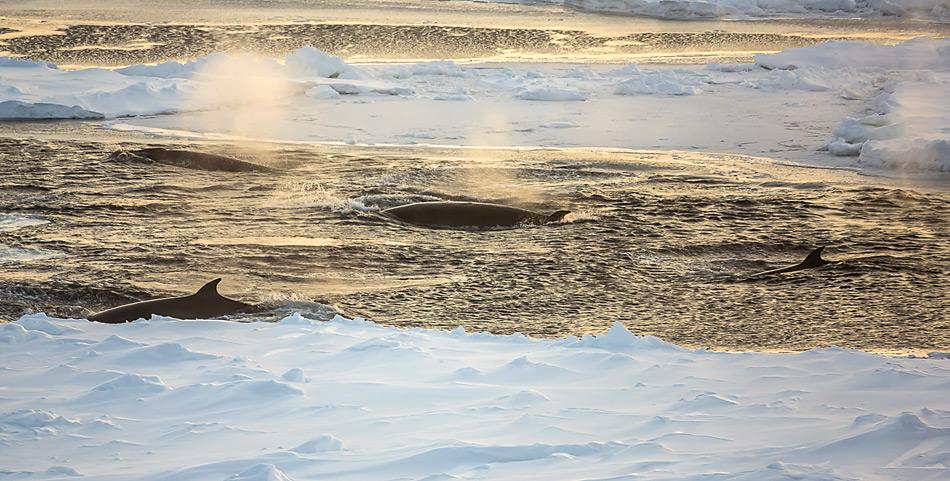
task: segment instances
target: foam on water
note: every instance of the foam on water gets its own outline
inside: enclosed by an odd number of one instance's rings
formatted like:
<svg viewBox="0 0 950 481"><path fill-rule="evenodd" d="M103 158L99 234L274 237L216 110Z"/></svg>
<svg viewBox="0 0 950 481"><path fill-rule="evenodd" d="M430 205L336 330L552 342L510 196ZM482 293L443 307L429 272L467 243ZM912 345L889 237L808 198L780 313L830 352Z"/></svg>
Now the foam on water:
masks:
<svg viewBox="0 0 950 481"><path fill-rule="evenodd" d="M0 233L4 232L8 232L29 227L41 225L48 223L47 220L38 217L19 215L21 214L12 214L0 213Z"/></svg>
<svg viewBox="0 0 950 481"><path fill-rule="evenodd" d="M0 244L0 263L28 263L34 261L48 260L62 257L62 254L34 248L27 248L11 247Z"/></svg>

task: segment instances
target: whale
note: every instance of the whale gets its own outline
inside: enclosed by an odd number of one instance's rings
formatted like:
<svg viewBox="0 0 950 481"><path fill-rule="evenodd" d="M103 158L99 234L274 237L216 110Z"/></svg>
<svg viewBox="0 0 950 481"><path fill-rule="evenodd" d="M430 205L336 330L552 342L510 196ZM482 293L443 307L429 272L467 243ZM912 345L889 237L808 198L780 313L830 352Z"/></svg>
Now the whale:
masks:
<svg viewBox="0 0 950 481"><path fill-rule="evenodd" d="M93 322L116 324L134 321L140 319L148 319L153 315L167 316L182 319L202 319L213 318L252 310L254 306L225 297L218 293L217 288L222 279L218 278L207 283L195 293L187 296L161 298L122 305L90 315L87 319Z"/></svg>
<svg viewBox="0 0 950 481"><path fill-rule="evenodd" d="M806 256L804 260L797 264L790 266L765 271L750 275L750 277L766 276L792 272L808 269L816 268L833 263L837 263L837 261L829 261L822 258L821 255L825 247L821 246L813 250Z"/></svg>
<svg viewBox="0 0 950 481"><path fill-rule="evenodd" d="M197 170L232 172L271 172L275 169L222 155L185 150L168 149L157 147L129 151L121 150L114 152L110 155L110 159L125 161L135 161L154 162L167 165Z"/></svg>
<svg viewBox="0 0 950 481"><path fill-rule="evenodd" d="M549 214L543 214L523 209L497 204L473 202L437 201L413 203L385 209L380 213L387 217L409 224L428 227L469 228L486 229L496 227L514 227L527 224L541 225L562 220L571 211L559 210Z"/></svg>

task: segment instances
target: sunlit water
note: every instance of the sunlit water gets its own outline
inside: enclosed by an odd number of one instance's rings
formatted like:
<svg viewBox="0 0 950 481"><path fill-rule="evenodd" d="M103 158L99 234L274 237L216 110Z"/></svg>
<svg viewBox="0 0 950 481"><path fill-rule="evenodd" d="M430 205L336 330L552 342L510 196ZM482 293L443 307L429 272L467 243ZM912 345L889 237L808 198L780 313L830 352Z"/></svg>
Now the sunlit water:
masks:
<svg viewBox="0 0 950 481"><path fill-rule="evenodd" d="M546 61L666 63L697 63L751 60L753 54L806 46L830 39L861 39L891 44L918 36L944 37L950 34L950 25L896 20L768 20L756 22L714 21L673 21L585 14L548 6L532 6L525 12L507 12L512 6L446 2L452 6L430 18L400 10L361 10L346 22L317 16L250 24L229 18L228 23L195 21L193 16L171 17L172 25L106 23L91 10L78 20L0 19L0 53L54 62L68 68L84 66L118 66L195 58L215 52L251 52L276 58L307 44L354 62L404 61L432 59L453 59L457 61ZM440 2L427 2L423 8L431 8ZM157 12L143 12L143 18L149 18Z"/></svg>
<svg viewBox="0 0 950 481"><path fill-rule="evenodd" d="M109 158L115 142L31 139L19 131L0 140L0 276L3 280L1 314L10 320L28 309L75 317L119 303L161 295L188 293L214 277L224 277L222 293L264 305L263 317L273 319L297 309L324 318L335 310L390 324L554 336L600 332L619 320L635 331L691 346L727 349L799 349L832 344L879 351L920 351L950 348L945 334L950 328L948 213L950 195L939 187L860 177L850 172L783 167L770 161L720 155L581 151L276 146L249 152L230 145L203 145L191 147L228 153L281 169L276 174L203 172L153 164L120 162ZM561 224L482 232L424 229L387 221L377 210L409 202L436 199L473 200L512 204L545 212L563 208L575 212ZM750 280L749 274L799 261L812 247L827 244L826 258L845 262L786 275Z"/></svg>
<svg viewBox="0 0 950 481"><path fill-rule="evenodd" d="M618 320L639 334L653 334L687 346L727 349L800 349L832 344L877 351L913 352L950 349L948 195L944 179L931 184L862 177L850 172L783 167L774 161L698 153L636 153L615 151L341 147L257 144L252 151L229 144L178 145L236 156L278 168L277 174L214 173L111 160L110 152L148 139L101 130L93 124L71 122L0 125L0 319L11 320L28 310L78 318L103 308L140 299L190 293L212 278L223 277L222 293L263 306L256 317L274 320L295 310L322 319L338 311L388 324L555 336L601 332ZM251 1L224 8L213 0L143 9L134 1L109 9L41 0L0 2L8 16L0 19L0 51L75 66L111 66L194 58L214 51L242 49L276 57L307 43L355 61L429 59L594 62L695 62L748 60L753 53L807 45L829 38L868 38L888 43L922 34L946 36L947 25L887 20L853 21L671 22L589 15L554 6L520 6L461 2L377 3L290 2L289 11ZM564 223L485 232L423 229L387 221L377 211L408 202L440 199L494 201L546 212L567 208L574 212ZM748 274L798 262L812 247L827 244L826 258L844 262L784 276L750 279Z"/></svg>

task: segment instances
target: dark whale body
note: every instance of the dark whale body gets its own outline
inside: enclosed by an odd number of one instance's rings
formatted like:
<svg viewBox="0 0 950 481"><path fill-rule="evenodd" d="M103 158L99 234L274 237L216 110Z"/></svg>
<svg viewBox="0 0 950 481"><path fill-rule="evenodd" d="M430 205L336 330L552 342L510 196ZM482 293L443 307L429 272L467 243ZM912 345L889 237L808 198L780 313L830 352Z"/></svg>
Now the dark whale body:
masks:
<svg viewBox="0 0 950 481"><path fill-rule="evenodd" d="M423 202L404 205L383 210L382 214L386 216L409 224L433 227L473 228L485 229L495 227L514 227L526 224L542 225L551 222L560 221L570 211L562 210L546 215L523 209L496 204L471 202L444 202Z"/></svg>
<svg viewBox="0 0 950 481"><path fill-rule="evenodd" d="M96 313L88 317L89 321L115 324L129 322L139 319L148 319L153 315L167 316L182 319L202 319L218 317L250 310L253 306L224 297L217 292L217 286L221 278L210 281L194 294L188 296L172 297L138 302L120 306Z"/></svg>
<svg viewBox="0 0 950 481"><path fill-rule="evenodd" d="M799 271L801 270L820 267L829 264L836 262L824 260L821 256L824 246L815 249L809 253L803 261L798 264L791 266L760 272L749 277L756 277Z"/></svg>
<svg viewBox="0 0 950 481"><path fill-rule="evenodd" d="M221 155L193 151L158 148L147 148L133 151L116 151L109 157L120 160L129 160L150 161L167 165L198 170L233 172L270 172L274 170L268 167Z"/></svg>

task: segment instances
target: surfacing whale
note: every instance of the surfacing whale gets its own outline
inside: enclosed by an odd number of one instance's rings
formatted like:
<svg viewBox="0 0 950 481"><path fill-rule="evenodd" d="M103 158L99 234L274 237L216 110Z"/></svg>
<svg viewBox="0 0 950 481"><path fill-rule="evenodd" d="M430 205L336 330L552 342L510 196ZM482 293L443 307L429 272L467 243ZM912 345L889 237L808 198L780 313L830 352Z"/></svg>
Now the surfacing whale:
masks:
<svg viewBox="0 0 950 481"><path fill-rule="evenodd" d="M221 278L208 282L194 294L186 296L164 298L133 303L120 306L96 313L88 317L89 321L115 324L129 322L139 319L148 319L153 315L167 316L182 319L201 319L212 318L251 310L254 306L224 297L217 292L217 286Z"/></svg>
<svg viewBox="0 0 950 481"><path fill-rule="evenodd" d="M409 224L432 227L473 228L485 229L495 227L514 227L526 224L541 225L562 220L570 211L560 210L548 215L527 210L498 204L471 202L439 201L414 203L382 210L383 215Z"/></svg>
<svg viewBox="0 0 950 481"><path fill-rule="evenodd" d="M754 277L771 275L798 271L801 270L815 268L838 262L836 261L827 261L821 257L822 252L825 247L823 246L815 249L809 253L803 261L795 265L775 269L757 273L750 276L750 277Z"/></svg>
<svg viewBox="0 0 950 481"><path fill-rule="evenodd" d="M159 148L147 148L138 150L126 151L122 150L111 153L110 158L126 161L131 160L150 161L167 165L198 170L233 172L270 172L274 170L268 167L221 155L193 151Z"/></svg>

